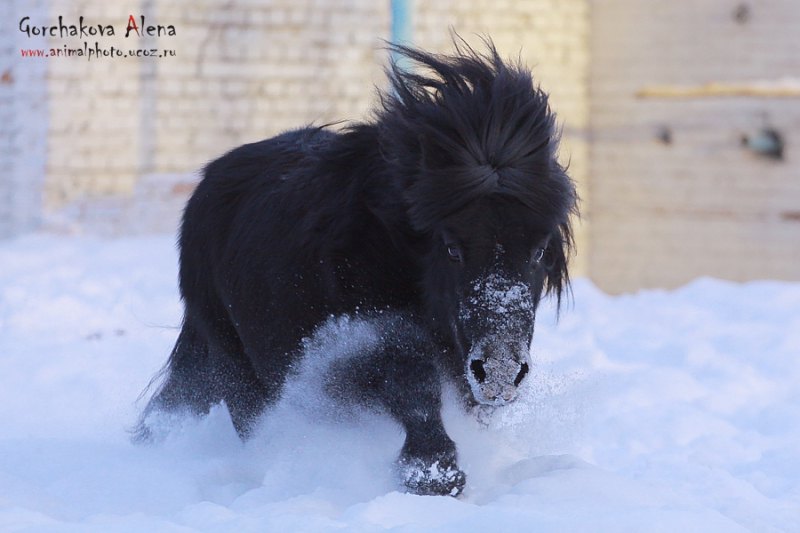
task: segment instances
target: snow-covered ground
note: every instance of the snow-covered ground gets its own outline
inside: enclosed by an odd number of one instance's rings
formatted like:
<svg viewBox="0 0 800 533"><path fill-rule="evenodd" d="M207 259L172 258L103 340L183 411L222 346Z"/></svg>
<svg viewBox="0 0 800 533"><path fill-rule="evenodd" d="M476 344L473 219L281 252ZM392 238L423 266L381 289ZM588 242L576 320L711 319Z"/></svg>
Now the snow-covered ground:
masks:
<svg viewBox="0 0 800 533"><path fill-rule="evenodd" d="M566 306L557 325L551 307L541 311L534 346L535 367L519 402L496 412L485 429L448 401L444 420L458 447L469 482L462 498L413 496L398 491L390 467L404 439L398 426L374 414L344 419L304 398L302 379L290 385L288 398L268 413L257 436L244 446L237 438L225 410L219 407L204 419L175 422L176 429L159 445L131 445L128 433L143 403L136 398L165 359L177 334L181 311L176 292L176 257L171 236L112 240L36 235L0 244L0 531L238 531L667 531L800 531L800 284L757 282L741 285L704 278L674 292L652 291L610 298L582 279L574 284L574 306Z"/></svg>

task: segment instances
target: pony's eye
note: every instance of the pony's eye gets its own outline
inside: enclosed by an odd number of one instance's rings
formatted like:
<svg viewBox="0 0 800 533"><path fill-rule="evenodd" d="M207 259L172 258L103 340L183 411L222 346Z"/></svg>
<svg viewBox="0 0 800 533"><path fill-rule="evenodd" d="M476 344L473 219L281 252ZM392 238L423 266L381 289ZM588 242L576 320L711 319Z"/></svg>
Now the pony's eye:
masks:
<svg viewBox="0 0 800 533"><path fill-rule="evenodd" d="M458 262L462 262L463 258L461 250L457 245L453 244L447 244L447 250L448 256L451 261Z"/></svg>
<svg viewBox="0 0 800 533"><path fill-rule="evenodd" d="M541 247L536 249L533 253L532 258L532 263L537 264L541 263L541 262L544 257L545 253L545 247Z"/></svg>

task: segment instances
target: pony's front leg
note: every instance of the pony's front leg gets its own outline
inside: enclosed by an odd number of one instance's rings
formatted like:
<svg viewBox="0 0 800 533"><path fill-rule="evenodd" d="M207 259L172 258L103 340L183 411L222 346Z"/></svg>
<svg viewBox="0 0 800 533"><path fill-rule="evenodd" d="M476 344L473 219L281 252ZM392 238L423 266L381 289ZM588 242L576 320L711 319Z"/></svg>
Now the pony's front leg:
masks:
<svg viewBox="0 0 800 533"><path fill-rule="evenodd" d="M359 402L380 406L402 425L406 433L406 438L396 465L401 481L410 492L423 495L459 495L464 488L466 477L457 464L456 446L445 430L441 416L441 375L434 361L438 354L438 347L418 328L406 321L389 320L381 324L381 341L368 352L341 362L333 373L329 391L340 397L357 397Z"/></svg>
<svg viewBox="0 0 800 533"><path fill-rule="evenodd" d="M402 424L406 432L405 442L397 462L397 469L402 482L413 494L458 496L464 488L466 477L457 464L457 454L455 444L446 433L441 416L441 385L436 367L428 359L431 354L420 354L416 357L406 353L404 357L397 357L388 367L381 393L382 401L394 418Z"/></svg>

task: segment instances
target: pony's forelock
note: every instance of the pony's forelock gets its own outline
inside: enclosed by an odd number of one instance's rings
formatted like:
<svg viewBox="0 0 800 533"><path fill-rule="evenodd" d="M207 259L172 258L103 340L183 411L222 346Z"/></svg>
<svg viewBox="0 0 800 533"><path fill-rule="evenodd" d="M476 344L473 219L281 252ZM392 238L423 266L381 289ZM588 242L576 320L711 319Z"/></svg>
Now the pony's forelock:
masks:
<svg viewBox="0 0 800 533"><path fill-rule="evenodd" d="M397 44L387 45L395 57L387 71L391 88L380 93L381 107L375 118L381 149L386 162L405 184L404 197L410 222L417 231L428 231L443 219L481 197L501 196L514 198L529 208L533 216L547 223L558 236L558 250L551 250L552 266L546 282L547 291L560 300L569 283L567 263L573 243L570 216L576 213L577 196L574 184L557 158L560 134L555 115L549 107L547 94L535 84L530 71L519 62L503 62L491 40L484 39L485 51L478 51L456 35L453 55L440 55Z"/></svg>
<svg viewBox="0 0 800 533"><path fill-rule="evenodd" d="M487 52L480 53L461 40L456 39L456 53L452 55L436 55L401 45L388 45L397 57L389 68L390 90L381 93L381 109L376 117L382 151L388 163L409 182L405 193L412 225L420 229L428 228L443 217L481 196L492 194L511 196L539 212L553 211L554 216L566 215L574 201L574 185L559 168L556 156L560 137L554 113L549 108L547 94L534 84L530 71L518 63L505 63L490 40L486 40ZM401 58L417 68L401 67Z"/></svg>

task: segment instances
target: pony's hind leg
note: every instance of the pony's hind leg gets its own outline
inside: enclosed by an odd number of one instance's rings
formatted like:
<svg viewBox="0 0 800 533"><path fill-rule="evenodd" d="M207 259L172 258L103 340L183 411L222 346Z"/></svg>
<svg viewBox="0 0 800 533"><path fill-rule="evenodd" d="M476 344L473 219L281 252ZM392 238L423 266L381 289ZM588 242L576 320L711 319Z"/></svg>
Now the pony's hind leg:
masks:
<svg viewBox="0 0 800 533"><path fill-rule="evenodd" d="M224 402L230 414L234 426L241 439L248 438L255 420L267 404L267 391L258 379L247 358L238 337L232 327L218 322L214 329L199 328L190 320L186 320L167 364L162 372L163 382L146 407L136 430L136 440L149 440L153 433L149 418L158 413L165 414L202 416L207 414L213 405Z"/></svg>
<svg viewBox="0 0 800 533"><path fill-rule="evenodd" d="M256 421L269 403L273 396L268 389L259 379L250 363L240 343L223 348L218 359L218 365L215 372L220 396L228 409L233 424L240 437L244 440L250 437Z"/></svg>
<svg viewBox="0 0 800 533"><path fill-rule="evenodd" d="M149 401L142 414L135 430L134 439L138 441L151 441L156 432L153 425L155 416L159 414L176 415L189 414L199 416L207 414L212 406L221 400L212 388L208 386L207 377L209 362L209 347L207 342L199 333L191 322L185 321L165 367L153 379L151 386L159 379L163 381Z"/></svg>

